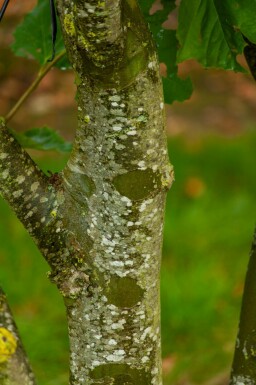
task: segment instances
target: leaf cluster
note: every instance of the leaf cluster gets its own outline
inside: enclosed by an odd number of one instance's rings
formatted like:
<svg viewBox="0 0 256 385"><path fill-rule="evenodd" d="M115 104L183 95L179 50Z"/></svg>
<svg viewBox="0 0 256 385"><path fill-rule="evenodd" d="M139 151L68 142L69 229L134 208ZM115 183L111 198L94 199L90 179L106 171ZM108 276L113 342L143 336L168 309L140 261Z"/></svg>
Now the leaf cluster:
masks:
<svg viewBox="0 0 256 385"><path fill-rule="evenodd" d="M190 78L181 78L178 73L178 64L189 59L197 60L204 68L220 68L227 70L246 72L245 68L237 61L237 56L242 54L248 42L256 43L256 25L255 21L256 7L256 2L251 0L160 0L156 4L155 0L138 0L143 13L148 22L157 47L160 62L166 66L166 73L163 79L163 83L165 102L170 104L176 101L182 102L191 96L193 88ZM15 40L12 46L13 53L19 56L35 59L43 69L52 53L50 10L48 0L38 0L37 6L28 14L17 28L14 34ZM59 25L56 44L56 55L65 49ZM65 54L55 65L59 68L66 69L71 67ZM170 25L170 20L177 18L177 28ZM44 139L53 137L47 132ZM22 141L29 143L26 134ZM43 132L39 129L38 134L40 139ZM37 148L41 148L37 142ZM35 128L32 134L35 135Z"/></svg>
<svg viewBox="0 0 256 385"><path fill-rule="evenodd" d="M241 66L237 60L237 55L242 54L246 45L246 40L256 44L256 25L255 21L256 9L256 2L249 0L183 0L179 1L171 0L161 0L161 9L152 14L153 8L154 0L139 0L143 11L147 19L156 42L158 49L160 61L166 64L167 72L167 76L163 78L164 91L166 103L171 103L176 100L181 102L191 96L192 90L192 86L189 79L180 79L178 75L178 64L186 60L191 59L197 60L205 68L221 68L225 70L230 70L246 72L246 69ZM168 26L168 18L175 17L178 13L177 28L171 30Z"/></svg>

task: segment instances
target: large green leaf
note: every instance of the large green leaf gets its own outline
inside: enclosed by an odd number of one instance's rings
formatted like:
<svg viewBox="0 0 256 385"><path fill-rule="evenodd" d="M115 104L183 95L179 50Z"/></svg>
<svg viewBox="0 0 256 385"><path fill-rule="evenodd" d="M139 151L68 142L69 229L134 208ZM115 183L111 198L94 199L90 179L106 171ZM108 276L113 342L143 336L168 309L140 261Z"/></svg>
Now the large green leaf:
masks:
<svg viewBox="0 0 256 385"><path fill-rule="evenodd" d="M230 10L226 0L182 0L179 12L179 24L177 34L180 43L180 47L178 53L178 62L188 59L196 59L205 67L220 67L225 69L229 69L237 71L245 71L236 60L237 54L242 53L245 43L240 32L234 28L234 17ZM234 0L228 0L230 4Z"/></svg>
<svg viewBox="0 0 256 385"><path fill-rule="evenodd" d="M12 131L13 134L20 143L22 147L33 149L42 150L51 150L63 152L69 152L72 146L71 143L65 141L57 132L53 130L48 127L43 127L41 128L33 128L23 133L19 133Z"/></svg>
<svg viewBox="0 0 256 385"><path fill-rule="evenodd" d="M12 46L13 52L18 56L36 59L41 65L44 65L52 55L51 21L49 1L45 0L38 0L38 4L30 13L26 15L23 21L16 29L14 33L15 40ZM56 42L56 55L64 49L64 45L60 27L58 24L58 30ZM65 61L62 60L61 66L65 67L69 66L68 62L66 57Z"/></svg>
<svg viewBox="0 0 256 385"><path fill-rule="evenodd" d="M221 1L223 0L218 0L218 3L223 3L226 9L226 13L230 14L232 18L234 29L239 29L243 35L247 37L251 42L256 43L256 24L255 20L256 16L256 0L229 0Z"/></svg>

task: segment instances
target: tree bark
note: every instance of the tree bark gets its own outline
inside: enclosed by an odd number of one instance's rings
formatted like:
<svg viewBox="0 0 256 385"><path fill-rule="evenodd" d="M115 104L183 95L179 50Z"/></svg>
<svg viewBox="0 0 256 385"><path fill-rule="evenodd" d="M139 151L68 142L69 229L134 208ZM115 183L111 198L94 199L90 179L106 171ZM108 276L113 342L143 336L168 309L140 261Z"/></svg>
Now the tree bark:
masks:
<svg viewBox="0 0 256 385"><path fill-rule="evenodd" d="M231 380L230 384L235 385L251 385L256 383L256 308L255 304L256 292L256 282L255 278L256 274L256 230L255 230L247 273L246 275L245 286L243 296L238 334L236 342L234 358L232 367Z"/></svg>
<svg viewBox="0 0 256 385"><path fill-rule="evenodd" d="M246 275L245 284L242 301L242 305L240 315L240 319L232 367L230 385L252 385L256 384L256 301L256 283L255 279L256 273L256 228L255 228L250 257ZM255 67L256 61L256 45L254 44L244 37L247 44L244 50L244 55L252 76L256 81L256 71Z"/></svg>
<svg viewBox="0 0 256 385"><path fill-rule="evenodd" d="M0 385L36 385L35 379L23 347L17 328L6 300L6 296L0 287Z"/></svg>
<svg viewBox="0 0 256 385"><path fill-rule="evenodd" d="M173 180L173 172L168 160L166 141L164 103L156 50L147 26L135 0L77 1L58 0L57 5L68 55L76 76L78 112L78 125L72 153L65 169L57 176L48 178L32 163L35 173L20 178L14 170L8 182L24 183L24 189L14 202L9 202L33 237L51 267L50 279L56 283L64 298L67 310L70 344L70 385L108 384L161 385L160 314L159 281L165 196ZM3 183L2 191L7 199L9 188L5 178L7 164L3 161L0 179ZM19 197L27 199L32 208L20 204ZM25 162L32 162L22 150Z"/></svg>

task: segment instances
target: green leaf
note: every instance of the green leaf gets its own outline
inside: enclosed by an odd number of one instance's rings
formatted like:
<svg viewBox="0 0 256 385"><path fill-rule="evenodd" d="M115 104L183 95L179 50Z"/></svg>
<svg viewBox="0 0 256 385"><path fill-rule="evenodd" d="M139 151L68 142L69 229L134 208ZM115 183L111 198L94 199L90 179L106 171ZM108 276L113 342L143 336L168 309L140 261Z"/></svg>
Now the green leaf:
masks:
<svg viewBox="0 0 256 385"><path fill-rule="evenodd" d="M164 99L167 104L171 104L175 101L177 101L181 102L185 100L189 99L193 91L193 86L190 78L182 79L178 77L175 73L172 77L163 77L162 79L163 83L164 95Z"/></svg>
<svg viewBox="0 0 256 385"><path fill-rule="evenodd" d="M222 3L224 3L226 9L226 13L229 13L232 18L233 26L235 30L239 29L243 35L245 35L251 42L256 43L256 24L255 20L256 14L256 0L226 0ZM221 3L221 0L217 1Z"/></svg>
<svg viewBox="0 0 256 385"><path fill-rule="evenodd" d="M33 58L39 62L42 65L46 64L52 53L51 23L51 19L49 1L43 0L38 0L38 4L30 13L26 15L23 21L16 29L14 33L15 40L12 46L13 52L18 56L29 58ZM58 29L56 43L56 55L65 49L62 37L60 25L58 21ZM60 64L65 67L69 66L67 58Z"/></svg>
<svg viewBox="0 0 256 385"><path fill-rule="evenodd" d="M242 53L245 45L243 38L240 32L234 29L234 17L230 11L226 0L182 0L179 12L179 24L177 34L180 43L180 47L178 53L178 61L180 62L189 59L196 59L205 67L218 67L230 70L245 72L244 68L236 61L236 55ZM232 0L227 0L231 4Z"/></svg>
<svg viewBox="0 0 256 385"><path fill-rule="evenodd" d="M176 101L182 102L190 97L193 91L193 87L190 78L184 79L179 78L177 73L178 71L178 67L176 63L176 59L178 44L175 31L173 30L162 29L161 33L158 37L159 61L166 64L167 72L167 77L163 77L163 81L164 97L166 103L170 104Z"/></svg>
<svg viewBox="0 0 256 385"><path fill-rule="evenodd" d="M44 127L40 128L33 128L23 133L19 133L12 131L13 134L20 143L22 147L33 149L42 150L50 150L64 152L70 152L72 147L71 143L67 142L55 131L48 127Z"/></svg>
<svg viewBox="0 0 256 385"><path fill-rule="evenodd" d="M163 85L165 102L171 104L174 100L181 101L189 98L192 93L192 84L190 79L180 79L177 74L178 70L176 57L177 57L178 42L176 36L176 31L165 29L162 25L167 20L169 15L176 7L175 0L161 0L162 9L157 11L153 14L150 14L151 8L155 1L153 0L139 0L140 5L145 17L148 22L157 46L159 58L160 62L165 64L167 69L167 77L163 78Z"/></svg>
<svg viewBox="0 0 256 385"><path fill-rule="evenodd" d="M148 16L151 8L155 1L156 0L139 0L139 5L144 15Z"/></svg>

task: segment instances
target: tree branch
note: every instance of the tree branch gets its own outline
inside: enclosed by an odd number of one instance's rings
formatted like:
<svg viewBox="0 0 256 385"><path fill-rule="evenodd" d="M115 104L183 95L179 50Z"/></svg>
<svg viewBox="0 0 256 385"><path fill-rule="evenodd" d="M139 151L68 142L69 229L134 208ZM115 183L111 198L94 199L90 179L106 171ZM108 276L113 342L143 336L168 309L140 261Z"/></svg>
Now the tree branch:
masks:
<svg viewBox="0 0 256 385"><path fill-rule="evenodd" d="M15 114L18 110L31 94L37 87L39 85L41 81L46 75L49 71L64 55L66 51L65 50L58 54L53 61L47 64L39 70L39 72L36 78L29 87L24 93L13 107L5 117L5 121L8 122Z"/></svg>
<svg viewBox="0 0 256 385"><path fill-rule="evenodd" d="M81 271L77 272L79 255L79 246L76 245L76 240L73 236L72 228L69 232L65 229L65 224L68 220L70 213L66 208L66 204L62 189L62 178L59 174L53 178L46 176L38 167L26 152L8 130L4 122L0 120L0 192L3 197L8 203L35 241L39 249L52 269L50 277L52 281L56 284L64 296L75 296L82 289L77 282L88 277ZM75 278L71 275L75 272ZM63 221L63 214L66 218Z"/></svg>
<svg viewBox="0 0 256 385"><path fill-rule="evenodd" d="M24 149L23 150L17 141L8 130L3 120L0 123L0 193L14 211L25 227L34 238L38 242L44 229L48 222L52 220L51 212L54 206L55 193L49 182L49 178L42 172Z"/></svg>
<svg viewBox="0 0 256 385"><path fill-rule="evenodd" d="M256 227L252 244L250 258L247 271L240 315L239 329L238 332L235 349L231 375L230 385L234 385L243 384L247 385L255 384L256 378L256 303L255 305L256 297L256 282L255 278L256 274ZM244 55L254 80L256 80L256 44L252 43L244 35L244 39L247 44L244 50Z"/></svg>
<svg viewBox="0 0 256 385"><path fill-rule="evenodd" d="M86 1L86 5L83 0L78 0L74 8L72 3L59 0L57 3L62 26L62 30L68 55L77 74L78 80L85 77L90 78L90 86L95 84L109 88L113 87L119 89L131 84L132 82L147 64L149 51L153 52L155 48L151 36L138 5L136 1L132 0L109 0L96 2L93 0Z"/></svg>
<svg viewBox="0 0 256 385"><path fill-rule="evenodd" d="M256 374L256 344L256 308L255 304L256 296L256 282L255 278L256 274L256 229L255 229L248 268L245 283L240 317L239 330L237 338L233 363L232 368L231 380L230 384L235 385L243 383L244 384L255 384Z"/></svg>
<svg viewBox="0 0 256 385"><path fill-rule="evenodd" d="M0 381L1 385L35 385L36 383L35 378L30 366L25 352L15 323L9 307L7 303L5 294L0 287Z"/></svg>

